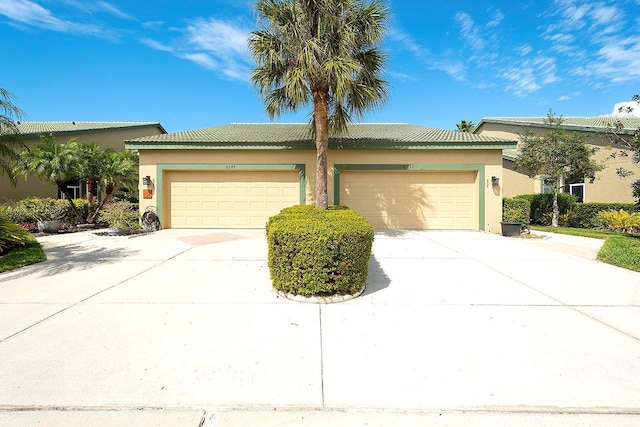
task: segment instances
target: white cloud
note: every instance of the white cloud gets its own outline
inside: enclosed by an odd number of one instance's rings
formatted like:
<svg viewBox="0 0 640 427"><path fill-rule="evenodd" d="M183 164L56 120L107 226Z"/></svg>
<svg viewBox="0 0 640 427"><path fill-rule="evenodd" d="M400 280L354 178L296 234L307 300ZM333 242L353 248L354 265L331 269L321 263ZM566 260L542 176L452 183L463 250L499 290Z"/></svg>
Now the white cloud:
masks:
<svg viewBox="0 0 640 427"><path fill-rule="evenodd" d="M12 20L14 24L30 26L46 30L67 33L74 33L92 35L97 37L110 38L114 36L114 32L95 25L76 22L60 18L56 16L49 10L30 0L0 0L0 15L3 15Z"/></svg>
<svg viewBox="0 0 640 427"><path fill-rule="evenodd" d="M541 89L546 85L552 84L559 80L556 74L556 63L554 58L540 56L535 58L522 61L512 66L502 73L502 77L509 83L505 86L505 91L512 92L518 96L522 97Z"/></svg>
<svg viewBox="0 0 640 427"><path fill-rule="evenodd" d="M397 42L406 50L412 53L419 58L425 58L431 56L431 51L427 48L423 46L416 42L413 38L403 31L397 28L393 27L388 31L388 36L390 40Z"/></svg>
<svg viewBox="0 0 640 427"><path fill-rule="evenodd" d="M178 55L178 56L196 63L206 68L213 70L218 70L219 64L212 59L209 55L202 53L183 53Z"/></svg>
<svg viewBox="0 0 640 427"><path fill-rule="evenodd" d="M480 50L484 48L484 41L480 35L479 31L473 20L470 15L464 12L458 12L455 16L456 21L460 27L461 35L464 41L469 44L472 49L476 50Z"/></svg>
<svg viewBox="0 0 640 427"><path fill-rule="evenodd" d="M597 57L598 61L591 67L596 75L608 78L615 82L621 82L637 80L640 76L640 36L636 36L623 39L615 38L609 39L605 45L597 52Z"/></svg>
<svg viewBox="0 0 640 427"><path fill-rule="evenodd" d="M241 28L214 18L208 20L198 19L188 26L186 30L189 42L197 49L209 52L218 57L231 58L235 58L248 57L248 40L250 31Z"/></svg>
<svg viewBox="0 0 640 427"><path fill-rule="evenodd" d="M494 17L491 21L487 23L487 27L489 28L493 28L498 26L503 20L505 16L504 15L500 10L499 10L495 12L495 16Z"/></svg>
<svg viewBox="0 0 640 427"><path fill-rule="evenodd" d="M564 96L560 96L557 100L559 102L567 101L571 99L571 97L567 95L562 95Z"/></svg>
<svg viewBox="0 0 640 427"><path fill-rule="evenodd" d="M533 48L528 44L525 44L516 49L516 52L521 56L525 56L532 52Z"/></svg>
<svg viewBox="0 0 640 427"><path fill-rule="evenodd" d="M134 20L135 18L123 12L112 4L105 1L99 1L95 3L96 10L103 10L113 15L122 19L129 20Z"/></svg>
<svg viewBox="0 0 640 427"><path fill-rule="evenodd" d="M171 47L163 44L153 39L146 38L142 38L140 42L156 50L173 53L175 49Z"/></svg>
<svg viewBox="0 0 640 427"><path fill-rule="evenodd" d="M251 64L248 48L248 39L250 31L233 23L212 18L208 19L198 18L184 28L175 30L182 33L184 37L167 42L163 42L154 38L144 37L139 41L153 49L170 53L178 57L192 62L200 66L216 72L230 79L248 81ZM148 22L143 24L144 28L154 29L162 25L162 22Z"/></svg>
<svg viewBox="0 0 640 427"><path fill-rule="evenodd" d="M640 118L640 103L636 101L626 101L624 102L616 103L613 110L611 116L618 117L636 117Z"/></svg>

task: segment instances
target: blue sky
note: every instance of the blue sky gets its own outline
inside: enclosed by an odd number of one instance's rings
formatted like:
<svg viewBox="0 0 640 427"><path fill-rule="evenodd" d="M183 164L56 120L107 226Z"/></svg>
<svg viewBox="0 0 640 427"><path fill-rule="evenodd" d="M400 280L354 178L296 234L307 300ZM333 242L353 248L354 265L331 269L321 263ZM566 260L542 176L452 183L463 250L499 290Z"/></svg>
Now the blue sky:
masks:
<svg viewBox="0 0 640 427"><path fill-rule="evenodd" d="M16 104L25 111L24 121L159 121L170 132L237 122L268 122L260 96L247 77L253 64L246 47L247 36L257 26L251 0L168 1L80 0L0 0L0 38L3 42L0 63L0 86L17 96ZM462 119L478 122L486 116L544 116L550 108L557 114L567 116L591 116L611 113L615 103L628 100L640 90L640 0L597 1L587 0L456 1L434 0L424 2L388 0L391 13L389 30L382 48L389 54L384 78L390 82L390 94L384 107L366 114L365 122L400 122L451 129ZM296 114L281 115L279 122L307 122L310 106Z"/></svg>

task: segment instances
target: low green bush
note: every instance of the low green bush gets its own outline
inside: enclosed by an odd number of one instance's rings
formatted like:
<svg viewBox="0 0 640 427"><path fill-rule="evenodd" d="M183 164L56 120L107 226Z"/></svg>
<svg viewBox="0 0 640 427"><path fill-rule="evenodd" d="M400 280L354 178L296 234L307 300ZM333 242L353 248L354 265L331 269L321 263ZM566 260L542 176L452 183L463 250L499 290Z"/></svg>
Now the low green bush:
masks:
<svg viewBox="0 0 640 427"><path fill-rule="evenodd" d="M25 229L14 222L5 214L3 208L3 212L0 212L0 254L1 254L15 247L25 245L30 234Z"/></svg>
<svg viewBox="0 0 640 427"><path fill-rule="evenodd" d="M99 214L100 220L107 222L110 228L129 229L136 229L140 228L138 209L138 205L125 201L109 202Z"/></svg>
<svg viewBox="0 0 640 427"><path fill-rule="evenodd" d="M606 225L608 229L627 233L631 233L639 229L640 229L640 213L630 213L620 209L619 211L611 210L603 211L598 214L598 218L602 223Z"/></svg>
<svg viewBox="0 0 640 427"><path fill-rule="evenodd" d="M513 199L524 199L529 201L530 205L530 223L535 224L550 225L553 212L553 194L549 193L543 194L532 194L518 195ZM576 204L576 198L572 194L566 193L558 193L558 204L560 216L568 212L571 211Z"/></svg>
<svg viewBox="0 0 640 427"><path fill-rule="evenodd" d="M12 221L21 225L25 228L31 231L37 231L37 221L46 220L59 220L68 225L74 225L85 220L88 214L88 202L84 199L75 199L74 203L80 213L80 222L67 200L63 199L43 198L31 197L23 199L11 204L4 206L4 212Z"/></svg>
<svg viewBox="0 0 640 427"><path fill-rule="evenodd" d="M290 294L308 296L324 296L340 294L355 294L364 287L368 272L368 267L374 235L374 229L363 216L352 210L342 207L333 207L328 210L318 209L312 206L296 206L282 210L279 214L270 218L267 224L268 260L271 278L274 289Z"/></svg>
<svg viewBox="0 0 640 427"><path fill-rule="evenodd" d="M528 200L524 199L503 198L503 213L502 220L506 222L519 222L526 225L530 224L530 204Z"/></svg>
<svg viewBox="0 0 640 427"><path fill-rule="evenodd" d="M631 213L638 211L638 206L631 203L584 203L580 204L576 204L568 216L566 226L577 228L604 228L605 224L597 217L600 212L612 210L617 211L622 210Z"/></svg>

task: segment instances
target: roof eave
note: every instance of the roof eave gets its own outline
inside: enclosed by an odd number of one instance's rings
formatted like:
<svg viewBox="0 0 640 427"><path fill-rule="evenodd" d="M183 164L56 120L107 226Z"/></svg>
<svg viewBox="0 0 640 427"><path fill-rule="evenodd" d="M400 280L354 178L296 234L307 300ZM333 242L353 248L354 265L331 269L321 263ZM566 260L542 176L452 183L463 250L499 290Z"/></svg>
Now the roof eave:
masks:
<svg viewBox="0 0 640 427"><path fill-rule="evenodd" d="M126 149L145 150L270 150L315 150L315 145L311 142L281 143L262 143L204 142L191 142L125 141ZM329 142L329 149L334 150L496 150L513 149L517 147L517 141L497 141L495 142L470 142L432 143L403 143L377 144L358 142Z"/></svg>

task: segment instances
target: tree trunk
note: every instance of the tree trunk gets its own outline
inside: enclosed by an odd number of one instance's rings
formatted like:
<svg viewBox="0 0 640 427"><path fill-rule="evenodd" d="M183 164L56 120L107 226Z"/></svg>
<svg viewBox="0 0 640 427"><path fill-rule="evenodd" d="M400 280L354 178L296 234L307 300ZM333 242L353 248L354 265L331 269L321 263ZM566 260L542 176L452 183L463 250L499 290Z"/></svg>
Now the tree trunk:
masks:
<svg viewBox="0 0 640 427"><path fill-rule="evenodd" d="M94 217L92 214L92 209L91 209L95 202L97 197L97 190L98 184L96 180L88 180L87 183L87 193L88 209L86 222L91 223Z"/></svg>
<svg viewBox="0 0 640 427"><path fill-rule="evenodd" d="M555 180L552 188L553 194L553 201L552 226L554 227L558 227L559 217L558 194L558 190L559 180Z"/></svg>
<svg viewBox="0 0 640 427"><path fill-rule="evenodd" d="M329 138L328 133L328 114L327 110L328 100L328 94L324 91L314 91L314 100L315 141L317 153L316 176L316 182L315 205L317 208L328 209L328 190L327 185L328 181L327 170L327 162L328 142Z"/></svg>
<svg viewBox="0 0 640 427"><path fill-rule="evenodd" d="M96 222L97 216L98 214L110 199L110 197L113 192L115 187L114 183L109 183L106 185L105 192L105 196L103 200L102 200L100 204L91 217L91 220L88 222L94 223Z"/></svg>
<svg viewBox="0 0 640 427"><path fill-rule="evenodd" d="M80 221L81 217L80 213L74 203L66 182L61 181L57 181L56 184L58 188L65 196L71 206L72 209L78 221Z"/></svg>

